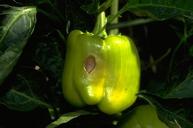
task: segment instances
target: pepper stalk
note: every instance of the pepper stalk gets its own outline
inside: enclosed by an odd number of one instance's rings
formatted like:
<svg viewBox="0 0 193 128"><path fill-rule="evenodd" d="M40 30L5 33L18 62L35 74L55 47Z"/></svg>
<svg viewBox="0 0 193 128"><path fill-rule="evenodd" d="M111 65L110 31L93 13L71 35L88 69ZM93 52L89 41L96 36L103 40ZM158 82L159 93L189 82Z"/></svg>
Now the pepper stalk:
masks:
<svg viewBox="0 0 193 128"><path fill-rule="evenodd" d="M107 35L105 27L107 22L107 17L106 19L105 13L103 10L102 12L98 14L94 29L93 30L93 34L97 35L104 38L108 36Z"/></svg>
<svg viewBox="0 0 193 128"><path fill-rule="evenodd" d="M96 23L94 28L93 31L94 34L104 38L107 37L106 27L107 21L107 17L106 19L105 12L103 11L99 13L97 17ZM117 15L118 12L119 0L111 0L111 15ZM116 29L110 30L110 32L108 33L115 35L116 35L120 32L119 31L116 27ZM118 23L118 17L115 17L113 21L111 23L115 24Z"/></svg>

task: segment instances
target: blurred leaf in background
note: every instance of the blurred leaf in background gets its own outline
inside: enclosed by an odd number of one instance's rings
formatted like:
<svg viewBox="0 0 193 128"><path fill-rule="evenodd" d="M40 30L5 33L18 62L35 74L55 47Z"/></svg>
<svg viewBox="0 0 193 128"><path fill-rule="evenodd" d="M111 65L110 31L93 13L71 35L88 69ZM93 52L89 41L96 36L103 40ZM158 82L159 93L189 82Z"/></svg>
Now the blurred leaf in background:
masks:
<svg viewBox="0 0 193 128"><path fill-rule="evenodd" d="M34 7L27 7L15 8L13 7L8 10L9 11L3 12L6 14L6 18L3 23L1 28L0 35L0 85L3 81L9 74L10 73L17 62L17 61L22 53L23 49L25 46L29 37L32 35L36 22L36 8Z"/></svg>

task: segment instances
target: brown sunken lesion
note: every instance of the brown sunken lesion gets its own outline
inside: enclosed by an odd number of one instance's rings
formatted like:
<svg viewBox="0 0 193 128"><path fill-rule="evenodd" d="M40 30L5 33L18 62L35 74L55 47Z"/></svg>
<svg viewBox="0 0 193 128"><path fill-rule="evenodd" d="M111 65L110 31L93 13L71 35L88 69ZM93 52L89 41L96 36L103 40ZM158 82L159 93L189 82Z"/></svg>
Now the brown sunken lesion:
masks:
<svg viewBox="0 0 193 128"><path fill-rule="evenodd" d="M87 73L90 73L95 69L96 65L96 61L94 56L93 55L89 55L85 60L84 64L84 68Z"/></svg>

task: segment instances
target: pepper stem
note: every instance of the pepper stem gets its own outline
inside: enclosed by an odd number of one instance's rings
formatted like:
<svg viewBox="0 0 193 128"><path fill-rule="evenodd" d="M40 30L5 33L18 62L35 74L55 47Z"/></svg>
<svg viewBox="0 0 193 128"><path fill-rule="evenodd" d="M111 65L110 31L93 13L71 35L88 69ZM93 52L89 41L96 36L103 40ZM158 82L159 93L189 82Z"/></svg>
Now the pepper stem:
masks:
<svg viewBox="0 0 193 128"><path fill-rule="evenodd" d="M105 15L105 12L104 11L98 14L96 23L94 28L93 31L94 34L100 36L101 37L105 37L103 38L107 37L106 29L104 29L107 22L107 19Z"/></svg>

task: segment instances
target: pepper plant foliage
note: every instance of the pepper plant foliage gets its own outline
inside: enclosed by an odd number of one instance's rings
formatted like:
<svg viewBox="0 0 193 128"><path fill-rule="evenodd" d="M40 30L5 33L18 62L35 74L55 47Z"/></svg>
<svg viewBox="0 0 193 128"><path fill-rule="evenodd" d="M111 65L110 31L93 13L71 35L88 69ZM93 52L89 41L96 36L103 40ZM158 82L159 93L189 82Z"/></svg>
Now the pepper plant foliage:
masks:
<svg viewBox="0 0 193 128"><path fill-rule="evenodd" d="M192 21L193 17L193 0L119 0L119 11L113 15L109 12L113 0L32 0L20 0L14 1L0 0L0 6L1 16L0 40L0 108L5 107L8 111L27 112L38 110L46 110L49 120L43 125L50 128L57 127L101 127L116 128L122 126L131 111L142 104L149 104L154 107L158 115L159 119L172 128L193 128L193 101L193 46L192 42L193 36L193 25ZM86 32L91 32L94 25L97 14L102 11L105 11L108 18L106 28L108 32L115 28L119 28L119 32L133 39L137 47L141 63L141 74L140 89L136 102L121 114L109 116L101 112L94 106L85 107L80 109L72 106L65 100L62 93L61 82L66 49L66 40L70 31L76 29ZM115 24L111 22L117 17L119 17L119 22ZM34 115L33 120L37 119ZM1 120L4 115L1 114ZM24 122L17 121L21 124ZM38 124L39 127L43 124Z"/></svg>

